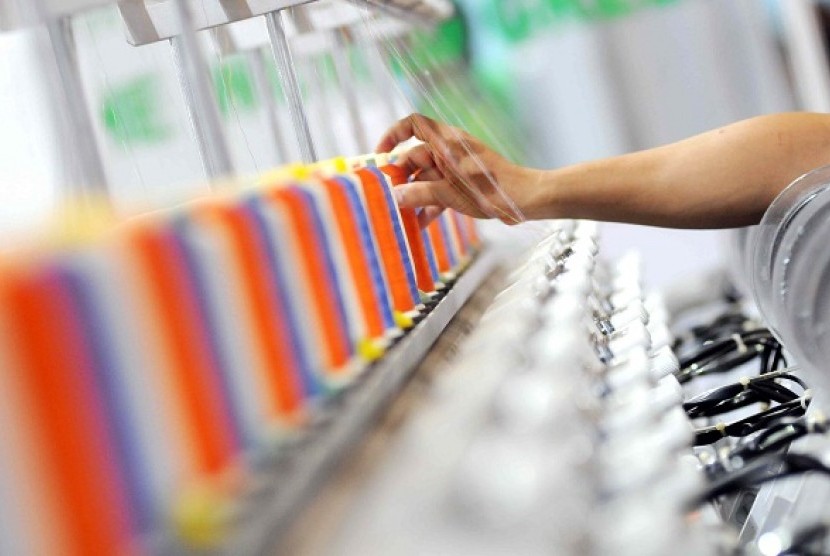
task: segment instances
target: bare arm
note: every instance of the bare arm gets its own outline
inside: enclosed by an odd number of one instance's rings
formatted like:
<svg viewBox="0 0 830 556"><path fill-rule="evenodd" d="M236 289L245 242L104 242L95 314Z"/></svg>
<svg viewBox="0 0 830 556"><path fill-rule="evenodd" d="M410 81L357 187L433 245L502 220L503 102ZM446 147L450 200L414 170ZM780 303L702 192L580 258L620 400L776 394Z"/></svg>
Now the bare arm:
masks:
<svg viewBox="0 0 830 556"><path fill-rule="evenodd" d="M479 195L479 203L472 203L469 192L471 188L488 190L497 182L527 218L579 218L681 228L720 228L757 224L770 203L792 180L811 170L830 163L830 114L788 113L750 119L659 148L552 170L534 170L513 165L468 135L420 116L413 116L397 124L379 145L379 150L387 151L408 137L416 136L427 143L403 161L420 180L401 191L403 206L431 206L428 215L434 215L443 208L451 207L476 216L490 216ZM501 201L485 191L488 200L498 206ZM509 222L500 209L498 216Z"/></svg>

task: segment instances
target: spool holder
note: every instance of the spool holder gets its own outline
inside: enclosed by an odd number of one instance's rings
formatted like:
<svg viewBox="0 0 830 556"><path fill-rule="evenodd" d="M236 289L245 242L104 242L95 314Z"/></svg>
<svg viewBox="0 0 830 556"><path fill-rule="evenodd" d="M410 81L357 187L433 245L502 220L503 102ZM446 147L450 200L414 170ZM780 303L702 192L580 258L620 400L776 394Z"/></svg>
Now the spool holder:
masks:
<svg viewBox="0 0 830 556"><path fill-rule="evenodd" d="M104 163L94 137L94 126L86 102L71 29L71 16L80 12L116 3L124 21L128 43L138 46L166 40L170 41L180 83L206 175L213 182L234 176L234 169L216 101L211 92L206 63L199 47L197 32L261 16L266 19L267 36L261 41L270 45L284 87L303 162L315 162L317 156L289 42L286 9L302 6L303 32L308 35L329 33L338 81L344 93L349 117L357 134L359 149L369 152L369 142L362 129L357 93L348 76L349 64L343 50L346 45L357 40L350 28L356 28L365 16L361 9L371 8L410 24L427 25L434 24L452 15L454 9L448 0L286 0L167 0L148 2L143 0L37 0L35 4L23 3L23 8L14 0L0 0L0 30L16 29L46 21L55 55L61 87L55 86L68 117L69 134L74 137L89 137L90 141L72 141L79 174L67 181L82 189L80 197L108 195L108 188ZM277 150L284 156L285 144L279 129L273 96L267 93L267 75L262 52L249 55L257 87L264 99ZM391 115L395 112L392 105L386 108ZM396 33L404 32L393 24Z"/></svg>
<svg viewBox="0 0 830 556"><path fill-rule="evenodd" d="M364 13L343 3L315 0L275 0L254 2L250 0L199 0L200 10L188 10L187 32L195 32L261 16L265 17L269 43L283 84L291 118L303 162L310 163L318 160L318 153L313 139L289 40L288 18L294 7L305 6L297 15L298 32L306 34L331 30L334 44L331 49L339 82L345 97L349 117L356 132L358 147L366 153L371 148L363 130L357 94L348 75L349 65L343 51L348 41L348 28L360 22ZM143 0L120 0L118 4L127 29L128 41L137 46L170 38L182 68L188 68L187 52L191 50L176 44L182 36L182 6L190 0L170 0L148 4ZM182 71L183 89L193 107L191 114L209 174L215 179L217 171L229 170L223 162L227 157L215 129L213 112L201 98L204 93L200 78L186 71ZM419 0L404 3L400 0L372 1L350 0L351 5L363 8L375 8L387 14L421 24L434 24L453 14L452 5L444 0ZM268 116L275 123L275 112Z"/></svg>

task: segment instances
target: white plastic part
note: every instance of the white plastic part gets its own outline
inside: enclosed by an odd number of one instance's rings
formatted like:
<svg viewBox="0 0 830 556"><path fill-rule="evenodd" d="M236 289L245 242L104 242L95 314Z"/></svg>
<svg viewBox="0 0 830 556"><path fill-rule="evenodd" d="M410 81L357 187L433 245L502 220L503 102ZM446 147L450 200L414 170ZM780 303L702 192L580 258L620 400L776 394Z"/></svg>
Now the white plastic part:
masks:
<svg viewBox="0 0 830 556"><path fill-rule="evenodd" d="M574 254L567 258L563 265L565 270L569 272L578 272L581 274L590 274L594 269L596 265L596 258L593 254L584 250L575 250Z"/></svg>
<svg viewBox="0 0 830 556"><path fill-rule="evenodd" d="M587 302L584 296L572 296L560 295L557 291L557 295L542 309L545 320L552 325L563 328L572 327L578 327L582 330L584 330L589 317L586 312Z"/></svg>
<svg viewBox="0 0 830 556"><path fill-rule="evenodd" d="M633 274L642 275L643 269L643 259L641 254L635 251L628 251L615 262L614 269L616 274L635 273Z"/></svg>
<svg viewBox="0 0 830 556"><path fill-rule="evenodd" d="M575 239L592 239L596 245L599 234L599 223L595 221L583 220L575 221L575 227L573 233Z"/></svg>
<svg viewBox="0 0 830 556"><path fill-rule="evenodd" d="M514 526L530 518L540 501L543 492L544 470L545 465L540 451L535 445L503 435L487 435L477 439L461 463L455 488L455 499L469 517L485 527L498 530Z"/></svg>
<svg viewBox="0 0 830 556"><path fill-rule="evenodd" d="M674 344L674 336L666 325L660 322L657 321L653 322L649 322L647 326L651 339L651 349L655 352Z"/></svg>
<svg viewBox="0 0 830 556"><path fill-rule="evenodd" d="M586 306L585 301L590 293L593 291L593 285L589 273L583 269L573 269L558 276L554 282L554 286L558 295L566 297L573 297L578 299Z"/></svg>
<svg viewBox="0 0 830 556"><path fill-rule="evenodd" d="M622 469L647 453L651 459L668 461L691 446L694 438L694 429L683 408L678 406L663 413L661 417L653 422L652 426L644 427L609 437L607 442L603 449L603 460L607 466ZM634 434L638 430L640 434Z"/></svg>
<svg viewBox="0 0 830 556"><path fill-rule="evenodd" d="M639 431L648 433L660 419L670 413L676 413L676 409L682 407L683 393L673 378L652 387L643 382L633 383L626 388L614 391L607 397L604 409L604 415L601 420L601 428L611 436L617 435L624 440L635 441L634 432Z"/></svg>
<svg viewBox="0 0 830 556"><path fill-rule="evenodd" d="M616 331L624 328L634 321L639 321L645 324L649 324L650 320L650 316L643 303L635 299L626 308L611 315L609 321Z"/></svg>
<svg viewBox="0 0 830 556"><path fill-rule="evenodd" d="M610 438L623 437L631 440L633 434L652 426L657 417L653 409L648 402L651 395L651 389L643 383L636 383L623 390L617 390L605 399L604 413L598 423L600 429Z"/></svg>
<svg viewBox="0 0 830 556"><path fill-rule="evenodd" d="M651 403L657 412L671 411L682 406L684 399L684 392L681 386L674 376L666 376L658 382L657 386L652 391L652 396Z"/></svg>
<svg viewBox="0 0 830 556"><path fill-rule="evenodd" d="M577 425L578 415L572 402L575 391L576 380L565 382L550 374L536 370L509 377L496 397L494 404L494 417L499 426L514 434L525 435L534 435L538 438L548 438L553 434L562 432L561 423L568 422L570 427Z"/></svg>
<svg viewBox="0 0 830 556"><path fill-rule="evenodd" d="M620 310L627 308L630 304L636 300L643 301L643 294L642 290L639 286L629 285L624 288L613 293L610 298L610 302L615 309Z"/></svg>
<svg viewBox="0 0 830 556"><path fill-rule="evenodd" d="M579 253L583 253L592 257L596 257L599 252L599 248L597 240L592 237L581 236L575 238L573 242L570 245L574 252Z"/></svg>
<svg viewBox="0 0 830 556"><path fill-rule="evenodd" d="M637 274L632 274L627 273L623 274L620 274L614 277L611 283L612 290L615 292L634 287L642 289L642 282L641 277Z"/></svg>
<svg viewBox="0 0 830 556"><path fill-rule="evenodd" d="M636 385L650 384L651 380L651 361L645 348L642 347L629 350L624 360L609 368L606 377L606 383L611 390L617 392Z"/></svg>
<svg viewBox="0 0 830 556"><path fill-rule="evenodd" d="M599 361L584 330L570 328L555 328L548 332L537 335L531 342L529 349L529 355L539 369L565 377L571 377L587 368L595 368Z"/></svg>
<svg viewBox="0 0 830 556"><path fill-rule="evenodd" d="M656 382L666 377L675 375L680 369L679 361L673 351L668 347L664 347L654 352L651 357L651 378Z"/></svg>
<svg viewBox="0 0 830 556"><path fill-rule="evenodd" d="M651 292L646 297L644 301L644 306L650 317L650 320L667 324L671 322L672 318L667 308L665 300L662 294L658 292Z"/></svg>
<svg viewBox="0 0 830 556"><path fill-rule="evenodd" d="M564 241L569 241L574 239L577 228L579 224L577 220L558 220L554 221L557 226Z"/></svg>
<svg viewBox="0 0 830 556"><path fill-rule="evenodd" d="M615 359L625 357L627 352L632 349L640 348L651 349L651 338L647 328L641 321L634 321L626 328L613 334L608 343L609 348L613 354Z"/></svg>

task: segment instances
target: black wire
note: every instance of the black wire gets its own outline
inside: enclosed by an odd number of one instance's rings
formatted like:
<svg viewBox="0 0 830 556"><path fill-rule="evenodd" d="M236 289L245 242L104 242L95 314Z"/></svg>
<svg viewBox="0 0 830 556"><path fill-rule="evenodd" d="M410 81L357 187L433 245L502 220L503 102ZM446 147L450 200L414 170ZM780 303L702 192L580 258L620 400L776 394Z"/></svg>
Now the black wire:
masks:
<svg viewBox="0 0 830 556"><path fill-rule="evenodd" d="M768 329L757 329L750 331L730 336L704 346L694 354L684 357L681 361L680 369L675 375L679 382L686 383L697 377L730 371L756 358L760 358L760 369L759 374L765 374L786 365L786 359L783 354L783 347L771 334Z"/></svg>
<svg viewBox="0 0 830 556"><path fill-rule="evenodd" d="M760 456L784 449L794 442L811 434L825 434L828 430L827 424L823 422L815 422L811 423L805 418L792 418L788 417L779 420L753 438L738 444L729 454L729 459L738 458L745 460L754 459Z"/></svg>
<svg viewBox="0 0 830 556"><path fill-rule="evenodd" d="M801 379L788 373L779 373L774 375L768 374L751 379L747 382L735 383L708 391L689 400L682 405L690 418L711 417L730 412L757 403L770 403L774 402L782 404L800 399L802 395L774 381L791 381L806 390L806 385Z"/></svg>
<svg viewBox="0 0 830 556"><path fill-rule="evenodd" d="M691 331L693 338L702 343L727 336L744 331L748 320L746 316L741 313L730 312L718 317L712 322L706 325L693 327Z"/></svg>
<svg viewBox="0 0 830 556"><path fill-rule="evenodd" d="M747 461L751 461L760 457L788 449L794 442L812 434L826 434L830 428L827 422L822 421L818 422L809 421L806 417L797 418L791 417L783 417L770 424L766 429L753 436L741 438L725 457L705 466L705 472L710 479L714 480L724 476L729 473L728 463L737 463L742 464Z"/></svg>
<svg viewBox="0 0 830 556"><path fill-rule="evenodd" d="M683 369L676 373L676 377L681 384L685 384L698 377L707 376L714 374L722 374L733 370L745 364L758 357L760 352L756 350L749 350L743 353L727 354L719 360L713 361L702 367ZM759 374L763 374L777 370L786 365L786 359L782 357L777 361L781 361L774 366L770 364L762 362Z"/></svg>
<svg viewBox="0 0 830 556"><path fill-rule="evenodd" d="M699 495L692 503L692 507L696 508L703 504L714 500L722 496L734 493L747 488L754 487L779 479L811 472L816 472L830 477L830 469L817 458L811 455L795 453L778 453L765 456L751 462L712 483L707 490Z"/></svg>
<svg viewBox="0 0 830 556"><path fill-rule="evenodd" d="M784 347L782 344L778 343L777 349L775 350L772 364L766 372L770 372L782 367L788 367L788 362L784 354Z"/></svg>
<svg viewBox="0 0 830 556"><path fill-rule="evenodd" d="M777 420L783 417L800 417L804 415L810 402L810 398L802 398L790 402L784 403L742 419L728 424L720 424L699 429L695 431L694 446L710 445L725 437L745 437L764 429Z"/></svg>
<svg viewBox="0 0 830 556"><path fill-rule="evenodd" d="M760 374L765 374L771 366L771 364L773 353L777 348L772 344L765 344L763 350L761 358L761 369Z"/></svg>
<svg viewBox="0 0 830 556"><path fill-rule="evenodd" d="M782 366L786 367L788 363L783 351L784 351L783 345L776 341L769 345L765 346L762 361L760 374L765 374L781 368Z"/></svg>
<svg viewBox="0 0 830 556"><path fill-rule="evenodd" d="M675 376L681 384L687 383L694 379L699 377L728 372L753 360L758 356L758 352L753 350L742 353L731 353L727 352L721 355L719 359L712 360L704 366L682 368Z"/></svg>
<svg viewBox="0 0 830 556"><path fill-rule="evenodd" d="M760 328L754 330L742 332L743 333L728 336L704 346L697 353L681 359L681 368L686 368L696 364L701 365L706 359L714 358L720 354L728 353L734 351L739 347L734 336L738 336L741 341L748 346L762 340L774 339L769 330L764 328Z"/></svg>

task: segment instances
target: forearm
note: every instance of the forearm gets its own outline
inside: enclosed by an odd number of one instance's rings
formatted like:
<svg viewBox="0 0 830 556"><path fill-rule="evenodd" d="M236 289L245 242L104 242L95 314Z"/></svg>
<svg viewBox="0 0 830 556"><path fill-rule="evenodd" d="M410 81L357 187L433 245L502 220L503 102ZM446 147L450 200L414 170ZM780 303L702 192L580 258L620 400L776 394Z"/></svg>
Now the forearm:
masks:
<svg viewBox="0 0 830 556"><path fill-rule="evenodd" d="M531 177L531 194L526 207L527 216L533 218L581 218L669 227L696 228L718 228L742 226L758 223L769 204L792 180L813 169L830 163L830 115L794 113L754 118L660 148L549 171L540 171Z"/></svg>

